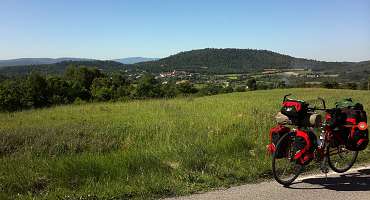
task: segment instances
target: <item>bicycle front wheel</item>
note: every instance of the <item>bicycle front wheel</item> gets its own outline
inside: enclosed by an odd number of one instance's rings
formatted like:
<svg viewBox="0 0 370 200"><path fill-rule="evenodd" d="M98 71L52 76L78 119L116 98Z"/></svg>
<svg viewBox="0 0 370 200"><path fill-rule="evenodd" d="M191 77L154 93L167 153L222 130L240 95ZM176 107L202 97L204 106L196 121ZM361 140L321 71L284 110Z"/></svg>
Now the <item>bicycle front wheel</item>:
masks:
<svg viewBox="0 0 370 200"><path fill-rule="evenodd" d="M288 134L283 135L278 142L276 146L276 150L273 154L272 159L272 169L273 175L276 181L281 184L285 186L291 185L293 181L298 177L304 167L300 164L298 164L294 159L293 161L294 153L293 148L294 140L294 136L293 136L288 133Z"/></svg>
<svg viewBox="0 0 370 200"><path fill-rule="evenodd" d="M358 155L358 151L351 151L347 149L346 149L344 145L340 145L337 147L328 147L328 163L331 169L336 172L338 173L342 173L347 171L353 166L356 161Z"/></svg>

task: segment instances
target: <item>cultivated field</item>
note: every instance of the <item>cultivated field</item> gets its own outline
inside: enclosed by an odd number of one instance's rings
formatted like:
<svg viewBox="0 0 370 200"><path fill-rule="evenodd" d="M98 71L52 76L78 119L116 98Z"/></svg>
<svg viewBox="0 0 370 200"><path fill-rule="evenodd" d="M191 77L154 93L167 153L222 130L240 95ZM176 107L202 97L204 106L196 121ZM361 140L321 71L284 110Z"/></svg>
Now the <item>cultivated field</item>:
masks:
<svg viewBox="0 0 370 200"><path fill-rule="evenodd" d="M168 100L152 100L112 103L99 103L67 106L5 114L0 114L0 199L53 199L57 198L68 199L91 199L95 196L101 198L113 199L140 198L154 198L187 194L197 191L255 181L262 178L270 177L270 157L266 153L265 147L268 142L268 130L274 124L273 117L280 107L282 96L287 93L292 93L303 99L313 99L320 96L328 100L328 105L333 106L335 101L345 97L352 97L363 104L370 114L370 92L365 91L312 89L289 89L237 93L196 98L184 98ZM365 159L370 153L369 148L361 154L361 159Z"/></svg>

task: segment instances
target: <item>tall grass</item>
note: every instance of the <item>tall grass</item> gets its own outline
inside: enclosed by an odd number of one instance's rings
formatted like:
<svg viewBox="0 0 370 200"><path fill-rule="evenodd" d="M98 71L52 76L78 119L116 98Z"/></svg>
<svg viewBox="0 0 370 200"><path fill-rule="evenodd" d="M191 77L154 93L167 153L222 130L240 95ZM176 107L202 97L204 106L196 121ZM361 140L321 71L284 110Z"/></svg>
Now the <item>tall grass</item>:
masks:
<svg viewBox="0 0 370 200"><path fill-rule="evenodd" d="M268 142L268 130L274 123L273 117L279 108L282 96L287 93L293 93L301 99L313 99L320 96L328 100L329 106L333 106L335 101L344 97L352 97L364 104L365 108L370 110L370 93L364 91L311 89L290 89L237 93L197 98L183 98L168 100L149 100L119 103L103 103L63 106L40 110L0 114L0 199L77 199L105 199L143 199L182 195L217 187L225 187L235 184L250 182L271 176L270 157L266 154L265 147ZM369 150L364 150L362 159L370 154Z"/></svg>

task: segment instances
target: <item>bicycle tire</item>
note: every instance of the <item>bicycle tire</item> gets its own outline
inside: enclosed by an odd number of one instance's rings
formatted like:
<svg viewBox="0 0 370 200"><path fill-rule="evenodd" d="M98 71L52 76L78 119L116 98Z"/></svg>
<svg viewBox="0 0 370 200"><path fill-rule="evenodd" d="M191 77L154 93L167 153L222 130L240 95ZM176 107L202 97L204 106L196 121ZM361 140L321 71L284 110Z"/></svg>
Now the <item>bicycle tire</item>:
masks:
<svg viewBox="0 0 370 200"><path fill-rule="evenodd" d="M289 133L287 133L281 137L276 146L276 151L273 153L272 158L272 170L273 176L276 181L282 185L287 186L291 185L298 176L299 176L303 169L303 165L296 163L295 161L289 160L290 152L288 152L288 155L283 158L277 158L277 152L279 152L280 151L282 147L283 141L287 139L291 141L288 142L288 147L286 148L292 148L294 139L294 136L290 136ZM279 171L276 165L277 165L277 161L283 159L288 159L288 163L294 165L294 171L291 178L286 179L288 180L283 180L280 176L278 172ZM297 169L295 168L296 166L297 168Z"/></svg>
<svg viewBox="0 0 370 200"><path fill-rule="evenodd" d="M327 147L328 157L328 163L330 168L334 171L338 173L343 173L347 171L353 166L357 159L358 155L358 151L354 151L346 150L349 151L351 153L352 157L352 158L348 160L350 161L343 166L345 167L339 168L341 167L337 167L336 163L334 163L334 159L333 161L331 154L330 156L330 147ZM337 148L342 148L340 147L334 147Z"/></svg>

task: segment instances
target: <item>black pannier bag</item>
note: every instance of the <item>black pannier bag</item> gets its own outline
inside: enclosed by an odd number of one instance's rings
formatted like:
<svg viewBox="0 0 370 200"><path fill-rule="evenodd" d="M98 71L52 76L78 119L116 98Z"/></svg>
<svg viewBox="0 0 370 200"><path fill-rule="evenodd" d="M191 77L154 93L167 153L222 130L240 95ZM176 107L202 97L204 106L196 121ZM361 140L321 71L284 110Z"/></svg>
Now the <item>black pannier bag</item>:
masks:
<svg viewBox="0 0 370 200"><path fill-rule="evenodd" d="M369 135L367 125L367 116L365 111L352 108L346 108L341 110L344 114L345 112L347 116L346 122L348 125L352 125L352 128L347 128L349 133L348 139L346 144L346 148L353 151L359 151L364 150L368 146L369 140Z"/></svg>
<svg viewBox="0 0 370 200"><path fill-rule="evenodd" d="M298 125L302 123L307 114L308 105L306 102L298 100L287 100L289 101L284 101L282 104L281 113L289 117L289 118L292 123L293 124Z"/></svg>
<svg viewBox="0 0 370 200"><path fill-rule="evenodd" d="M329 114L327 114L326 119L333 131L335 139L334 138L335 143L331 144L334 147L341 145L345 145L347 149L354 151L359 151L363 150L367 147L369 142L369 138L367 126L367 115L363 108L362 104L358 103L354 103L351 99L346 99L336 103L336 108Z"/></svg>
<svg viewBox="0 0 370 200"><path fill-rule="evenodd" d="M345 128L347 116L341 109L333 109L327 113L325 117L326 121L330 127L334 137L330 144L331 147L337 147L340 145L346 145L348 141L348 138L350 131L346 126Z"/></svg>
<svg viewBox="0 0 370 200"><path fill-rule="evenodd" d="M270 154L273 154L276 150L276 146L278 142L283 135L288 133L290 132L290 128L280 124L270 129L270 144L267 145L267 149ZM288 145L288 141L283 141L283 142L281 145L280 151L275 153L277 154L274 156L277 158L282 158L286 156L286 148Z"/></svg>
<svg viewBox="0 0 370 200"><path fill-rule="evenodd" d="M347 141L346 148L353 151L360 151L366 149L369 143L369 136L368 129L364 130L361 130L357 127L353 127Z"/></svg>
<svg viewBox="0 0 370 200"><path fill-rule="evenodd" d="M305 165L307 165L314 157L314 151L316 150L317 146L317 138L315 134L311 131L307 131L301 130L297 129L299 130L296 130L296 133L293 145L294 156L293 159L300 164Z"/></svg>

